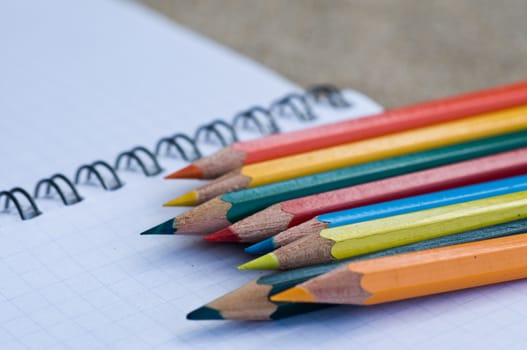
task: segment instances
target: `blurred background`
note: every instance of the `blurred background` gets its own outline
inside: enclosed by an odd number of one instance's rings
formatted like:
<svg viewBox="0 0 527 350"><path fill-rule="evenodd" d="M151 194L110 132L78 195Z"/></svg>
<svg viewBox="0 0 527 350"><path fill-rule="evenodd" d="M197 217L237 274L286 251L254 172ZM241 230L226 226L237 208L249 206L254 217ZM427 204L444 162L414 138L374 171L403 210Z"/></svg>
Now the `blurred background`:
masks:
<svg viewBox="0 0 527 350"><path fill-rule="evenodd" d="M391 107L523 79L527 78L527 0L452 0L430 1L408 0L287 0L139 0L182 24L246 55L267 66L300 85L305 86L326 82L363 91L386 106Z"/></svg>

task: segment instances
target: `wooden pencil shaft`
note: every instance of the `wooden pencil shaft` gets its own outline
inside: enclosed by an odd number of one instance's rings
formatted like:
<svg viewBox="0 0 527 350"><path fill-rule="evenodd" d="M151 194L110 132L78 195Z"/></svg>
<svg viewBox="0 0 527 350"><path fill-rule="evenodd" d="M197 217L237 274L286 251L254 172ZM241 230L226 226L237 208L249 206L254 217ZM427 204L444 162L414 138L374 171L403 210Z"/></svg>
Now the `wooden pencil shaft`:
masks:
<svg viewBox="0 0 527 350"><path fill-rule="evenodd" d="M451 122L356 142L254 164L241 168L241 174L250 179L249 187L253 187L306 175L312 174L377 160L449 145L519 130L527 128L527 107L517 107L510 109L486 114Z"/></svg>
<svg viewBox="0 0 527 350"><path fill-rule="evenodd" d="M216 178L240 167L245 163L246 153L237 149L233 144L217 152L211 157L205 157L198 160L194 163L202 172L202 178L207 179L211 179Z"/></svg>
<svg viewBox="0 0 527 350"><path fill-rule="evenodd" d="M316 301L339 303L362 304L369 305L474 287L513 280L527 277L527 233L512 236L405 254L351 263L305 283L300 286L310 291Z"/></svg>
<svg viewBox="0 0 527 350"><path fill-rule="evenodd" d="M319 235L323 230L328 228L329 226L328 222L321 221L316 217L307 221L277 234L273 237L273 241L275 248L281 247L291 243L299 239L312 235Z"/></svg>
<svg viewBox="0 0 527 350"><path fill-rule="evenodd" d="M177 216L174 221L175 225L176 233L201 234L213 232L218 229L228 226L230 223L225 216L224 213L228 211L232 206L230 203L222 201L219 197L217 197ZM206 220L195 219L206 216Z"/></svg>

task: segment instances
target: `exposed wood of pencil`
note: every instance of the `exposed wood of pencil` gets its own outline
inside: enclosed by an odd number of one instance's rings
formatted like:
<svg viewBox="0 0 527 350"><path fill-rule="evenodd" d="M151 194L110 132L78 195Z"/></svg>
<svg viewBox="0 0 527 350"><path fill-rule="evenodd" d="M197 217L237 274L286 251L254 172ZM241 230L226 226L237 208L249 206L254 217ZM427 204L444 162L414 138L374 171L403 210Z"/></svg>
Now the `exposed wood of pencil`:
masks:
<svg viewBox="0 0 527 350"><path fill-rule="evenodd" d="M272 286L259 284L255 281L252 281L242 287L232 292L207 304L206 307L210 310L217 310L219 319L246 320L269 320L271 315L277 310L277 305L269 300L268 296L271 290ZM190 319L198 317L199 313L194 312L194 317L190 313ZM240 308L240 305L247 306L246 308Z"/></svg>
<svg viewBox="0 0 527 350"><path fill-rule="evenodd" d="M278 234L273 238L273 242L277 248L284 246L304 237L309 236L315 235L319 235L322 231L328 227L328 223L319 221L316 217L299 225L290 228Z"/></svg>
<svg viewBox="0 0 527 350"><path fill-rule="evenodd" d="M292 218L292 215L282 210L280 204L276 204L269 207L265 210L254 214L251 216L255 220L243 220L233 224L228 227L213 233L205 237L205 240L216 242L253 242L261 240L269 236L273 232L285 230Z"/></svg>
<svg viewBox="0 0 527 350"><path fill-rule="evenodd" d="M301 231L293 226L315 216L322 214L406 197L473 184L526 173L527 165L527 148L452 164L372 182L286 201L280 204L280 211L265 209L238 222L229 228L238 236L240 242L253 242L276 234L274 241L278 247L298 238ZM273 215L277 215L281 225L268 225L267 223L273 220ZM295 233L288 233L291 226ZM306 232L312 232L308 228Z"/></svg>
<svg viewBox="0 0 527 350"><path fill-rule="evenodd" d="M199 160L191 165L193 171L180 171L168 176L172 178L183 177L214 178L244 165L290 155L373 137L452 120L472 115L511 107L527 103L527 83L522 82L445 98L402 107L369 117L330 124L298 131L268 136L260 139L236 143L213 155Z"/></svg>
<svg viewBox="0 0 527 350"><path fill-rule="evenodd" d="M480 115L451 122L380 137L272 160L242 167L239 174L225 178L219 178L196 190L200 197L207 198L240 189L254 187L350 166L427 150L500 134L520 130L527 129L527 107L517 107L512 109Z"/></svg>
<svg viewBox="0 0 527 350"><path fill-rule="evenodd" d="M227 146L213 155L202 158L182 169L173 173L172 173L165 177L169 179L184 178L192 178L213 179L223 175L244 165L244 161L246 157L246 153L231 146Z"/></svg>
<svg viewBox="0 0 527 350"><path fill-rule="evenodd" d="M220 227L224 227L230 224L226 217L226 214L231 207L230 203L222 201L220 197L217 197L177 216L174 221L174 228L177 234L206 234L216 231Z"/></svg>
<svg viewBox="0 0 527 350"><path fill-rule="evenodd" d="M527 274L527 234L511 236L464 244L381 258L350 263L303 283L298 286L274 296L272 300L281 301L319 302L342 304L369 305L423 296L526 278Z"/></svg>
<svg viewBox="0 0 527 350"><path fill-rule="evenodd" d="M502 224L452 235L410 244L335 262L330 264L313 266L267 275L254 280L232 292L222 296L190 313L187 318L197 320L202 319L228 319L261 320L278 319L312 311L326 306L322 304L280 303L269 301L269 297L322 274L333 270L346 263L356 261L381 257L470 242L527 232L527 219Z"/></svg>
<svg viewBox="0 0 527 350"><path fill-rule="evenodd" d="M333 240L317 235L308 235L278 249L271 254L274 256L277 261L278 269L284 270L288 270L301 267L318 264L323 264L332 262L336 260L332 254L332 249L335 243Z"/></svg>
<svg viewBox="0 0 527 350"><path fill-rule="evenodd" d="M473 229L499 224L504 222L517 220L527 216L527 191L514 193L431 209L338 227L324 230L318 235L309 236L299 239L268 254L240 266L239 269L289 269L339 260L393 247L457 233Z"/></svg>
<svg viewBox="0 0 527 350"><path fill-rule="evenodd" d="M211 182L200 187L196 190L197 196L197 204L201 204L215 197L224 193L230 192L247 188L250 181L250 178L241 174L239 170L234 170L222 176L215 181Z"/></svg>

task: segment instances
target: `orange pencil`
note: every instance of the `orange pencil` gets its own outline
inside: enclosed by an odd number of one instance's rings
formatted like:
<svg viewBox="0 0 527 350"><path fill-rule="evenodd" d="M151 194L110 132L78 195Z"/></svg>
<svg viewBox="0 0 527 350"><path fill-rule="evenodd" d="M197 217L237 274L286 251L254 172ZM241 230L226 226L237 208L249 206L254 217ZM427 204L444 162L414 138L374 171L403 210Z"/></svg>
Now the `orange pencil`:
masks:
<svg viewBox="0 0 527 350"><path fill-rule="evenodd" d="M337 269L303 283L271 297L271 301L284 302L309 302L343 304L370 305L481 286L525 278L527 277L527 233L518 235L422 251L411 253L349 263Z"/></svg>

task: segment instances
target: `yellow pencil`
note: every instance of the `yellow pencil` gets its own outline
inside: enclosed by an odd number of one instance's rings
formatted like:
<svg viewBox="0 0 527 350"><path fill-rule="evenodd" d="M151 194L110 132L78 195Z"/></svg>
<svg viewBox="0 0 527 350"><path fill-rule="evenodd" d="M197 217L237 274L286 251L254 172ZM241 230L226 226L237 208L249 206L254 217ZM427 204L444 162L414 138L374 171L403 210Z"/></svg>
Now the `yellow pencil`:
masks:
<svg viewBox="0 0 527 350"><path fill-rule="evenodd" d="M239 269L287 269L339 260L394 247L498 224L527 217L527 190L504 195L400 215L322 230L319 234L308 236L240 266Z"/></svg>
<svg viewBox="0 0 527 350"><path fill-rule="evenodd" d="M426 150L519 130L527 129L527 106L524 106L480 115L455 121L356 142L346 144L245 166L238 170L227 174L193 191L164 204L166 205L193 205L202 203L218 195L235 190L258 186L312 174L382 159Z"/></svg>
<svg viewBox="0 0 527 350"><path fill-rule="evenodd" d="M525 278L527 277L527 234L518 235L416 252L350 263L271 297L272 302L314 302L364 305L370 305L463 289Z"/></svg>

